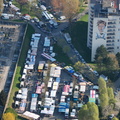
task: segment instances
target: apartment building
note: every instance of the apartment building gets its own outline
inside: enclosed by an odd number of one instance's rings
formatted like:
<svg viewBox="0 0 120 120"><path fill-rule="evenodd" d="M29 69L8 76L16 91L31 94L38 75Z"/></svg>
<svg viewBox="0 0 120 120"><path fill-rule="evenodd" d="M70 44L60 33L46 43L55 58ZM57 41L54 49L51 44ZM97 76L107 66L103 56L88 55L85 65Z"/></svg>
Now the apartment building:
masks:
<svg viewBox="0 0 120 120"><path fill-rule="evenodd" d="M115 54L118 52L120 52L120 0L90 0L89 3L89 15L88 30L87 47L89 47L91 50L91 61L94 61L95 53L96 55L96 50L99 46L104 45L107 49L108 52L111 52Z"/></svg>

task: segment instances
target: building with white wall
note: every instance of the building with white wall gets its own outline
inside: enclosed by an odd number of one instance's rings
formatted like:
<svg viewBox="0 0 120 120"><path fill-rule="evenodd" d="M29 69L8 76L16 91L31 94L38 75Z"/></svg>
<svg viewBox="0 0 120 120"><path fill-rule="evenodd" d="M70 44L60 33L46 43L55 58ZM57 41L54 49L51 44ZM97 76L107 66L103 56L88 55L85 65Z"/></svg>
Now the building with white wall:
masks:
<svg viewBox="0 0 120 120"><path fill-rule="evenodd" d="M117 54L115 53L120 52L120 0L90 0L89 5L89 15L88 30L87 47L89 47L91 50L91 61L94 61L95 53L96 55L96 50L99 46L104 45L107 49L108 52L111 52Z"/></svg>

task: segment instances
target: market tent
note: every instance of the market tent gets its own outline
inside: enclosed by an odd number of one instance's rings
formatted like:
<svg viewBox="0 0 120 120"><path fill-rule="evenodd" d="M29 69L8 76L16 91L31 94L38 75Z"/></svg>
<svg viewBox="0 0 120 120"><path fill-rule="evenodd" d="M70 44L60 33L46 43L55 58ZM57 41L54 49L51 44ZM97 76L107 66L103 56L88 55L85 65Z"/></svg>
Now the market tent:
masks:
<svg viewBox="0 0 120 120"><path fill-rule="evenodd" d="M16 97L16 98L21 99L22 97L22 95L21 94L17 94Z"/></svg>
<svg viewBox="0 0 120 120"><path fill-rule="evenodd" d="M86 86L82 85L80 87L80 92L85 92L86 88Z"/></svg>
<svg viewBox="0 0 120 120"><path fill-rule="evenodd" d="M28 111L27 111L22 114L26 116L27 116L36 120L41 117L40 116L40 115L33 113L32 113Z"/></svg>
<svg viewBox="0 0 120 120"><path fill-rule="evenodd" d="M51 90L50 98L51 97L56 97L56 92L58 91L54 90Z"/></svg>

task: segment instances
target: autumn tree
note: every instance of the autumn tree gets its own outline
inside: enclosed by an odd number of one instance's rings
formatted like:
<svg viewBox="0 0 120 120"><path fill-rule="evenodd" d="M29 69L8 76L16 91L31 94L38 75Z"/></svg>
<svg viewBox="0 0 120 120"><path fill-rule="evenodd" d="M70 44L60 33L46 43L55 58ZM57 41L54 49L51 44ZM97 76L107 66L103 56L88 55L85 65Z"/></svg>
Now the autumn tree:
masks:
<svg viewBox="0 0 120 120"><path fill-rule="evenodd" d="M4 7L3 6L3 0L0 0L0 16L2 12Z"/></svg>
<svg viewBox="0 0 120 120"><path fill-rule="evenodd" d="M7 112L9 113L4 113L2 117L2 120L15 120L15 117L13 113Z"/></svg>
<svg viewBox="0 0 120 120"><path fill-rule="evenodd" d="M79 10L81 8L79 7L80 3L79 0L64 0L62 4L63 8L63 12L65 15L69 20L70 23L72 19L76 14Z"/></svg>
<svg viewBox="0 0 120 120"><path fill-rule="evenodd" d="M62 10L62 6L63 0L51 0L51 5L52 5L54 10L57 11L58 11Z"/></svg>
<svg viewBox="0 0 120 120"><path fill-rule="evenodd" d="M89 102L85 105L83 105L79 112L79 116L78 114L79 120L99 120L99 114L98 107L95 103Z"/></svg>
<svg viewBox="0 0 120 120"><path fill-rule="evenodd" d="M118 70L119 66L118 61L115 54L111 53L110 53L106 56L109 57L110 57L112 62L111 63L111 71L112 70ZM110 65L108 66L106 67L109 67ZM110 68L108 68L108 69L109 69Z"/></svg>

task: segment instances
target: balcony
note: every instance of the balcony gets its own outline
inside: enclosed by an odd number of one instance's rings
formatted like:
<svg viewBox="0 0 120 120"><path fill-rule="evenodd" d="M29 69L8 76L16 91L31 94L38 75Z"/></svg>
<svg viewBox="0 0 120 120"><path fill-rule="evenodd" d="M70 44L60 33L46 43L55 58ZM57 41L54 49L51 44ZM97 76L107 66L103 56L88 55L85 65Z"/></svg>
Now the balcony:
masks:
<svg viewBox="0 0 120 120"><path fill-rule="evenodd" d="M107 32L115 32L115 29L108 29Z"/></svg>
<svg viewBox="0 0 120 120"><path fill-rule="evenodd" d="M112 36L116 34L114 33L108 33L107 36L112 35Z"/></svg>
<svg viewBox="0 0 120 120"><path fill-rule="evenodd" d="M114 50L114 47L107 47L107 50Z"/></svg>
<svg viewBox="0 0 120 120"><path fill-rule="evenodd" d="M93 31L90 31L91 36L93 33Z"/></svg>
<svg viewBox="0 0 120 120"><path fill-rule="evenodd" d="M108 25L116 24L116 22L108 22Z"/></svg>
<svg viewBox="0 0 120 120"><path fill-rule="evenodd" d="M114 45L114 43L110 43L112 44L106 44L107 48L108 46L113 47Z"/></svg>
<svg viewBox="0 0 120 120"><path fill-rule="evenodd" d="M116 28L116 26L107 26L107 28Z"/></svg>
<svg viewBox="0 0 120 120"><path fill-rule="evenodd" d="M105 42L109 43L113 43L115 41L113 40L108 40Z"/></svg>
<svg viewBox="0 0 120 120"><path fill-rule="evenodd" d="M92 35L90 33L89 38L92 38Z"/></svg>
<svg viewBox="0 0 120 120"><path fill-rule="evenodd" d="M114 36L110 37L112 36L106 38L109 39L115 39L115 37Z"/></svg>

